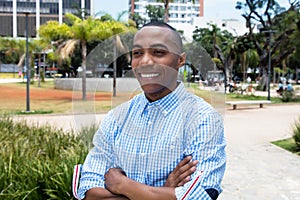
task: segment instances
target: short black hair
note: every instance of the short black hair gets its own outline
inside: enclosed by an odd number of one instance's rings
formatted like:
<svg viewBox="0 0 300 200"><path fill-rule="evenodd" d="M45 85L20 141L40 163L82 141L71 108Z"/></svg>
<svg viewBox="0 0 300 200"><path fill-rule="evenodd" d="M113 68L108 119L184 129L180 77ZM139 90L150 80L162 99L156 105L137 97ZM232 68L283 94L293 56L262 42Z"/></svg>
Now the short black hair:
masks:
<svg viewBox="0 0 300 200"><path fill-rule="evenodd" d="M164 22L155 20L154 20L150 21L150 22L143 25L143 27L149 26L153 26L164 27L168 28L176 32L178 31L175 29L175 28L168 24Z"/></svg>
<svg viewBox="0 0 300 200"><path fill-rule="evenodd" d="M142 28L145 27L151 26L162 27L167 28L171 30L172 30L176 37L178 41L180 46L179 47L181 52L183 52L183 46L182 39L180 35L176 29L170 25L162 21L153 20L151 21L150 22L143 25Z"/></svg>

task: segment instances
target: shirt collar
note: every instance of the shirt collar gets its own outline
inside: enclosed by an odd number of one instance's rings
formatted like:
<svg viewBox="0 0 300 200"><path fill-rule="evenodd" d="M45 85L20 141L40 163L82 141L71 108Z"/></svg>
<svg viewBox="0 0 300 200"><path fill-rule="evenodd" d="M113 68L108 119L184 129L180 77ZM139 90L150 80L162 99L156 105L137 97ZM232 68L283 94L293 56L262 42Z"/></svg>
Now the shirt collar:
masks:
<svg viewBox="0 0 300 200"><path fill-rule="evenodd" d="M156 106L160 108L164 116L168 115L168 114L180 104L180 101L186 91L185 92L184 84L181 82L179 82L179 84L175 90L163 98L153 102L149 102L149 101L146 97L144 92L143 94L140 103L140 109L141 113L139 114L142 114L147 107L152 106Z"/></svg>

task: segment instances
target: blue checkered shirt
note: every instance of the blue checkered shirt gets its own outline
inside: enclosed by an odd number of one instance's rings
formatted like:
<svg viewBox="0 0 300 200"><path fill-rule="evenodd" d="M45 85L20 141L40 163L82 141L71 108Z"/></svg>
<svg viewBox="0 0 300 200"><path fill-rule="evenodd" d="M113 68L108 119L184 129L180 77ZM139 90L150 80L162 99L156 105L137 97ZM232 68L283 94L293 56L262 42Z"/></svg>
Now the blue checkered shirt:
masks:
<svg viewBox="0 0 300 200"><path fill-rule="evenodd" d="M210 199L205 189L214 188L220 193L221 191L221 181L224 175L226 160L223 121L221 115L202 99L194 95L187 92L184 87L183 83L180 83L175 91L163 98L154 102L149 102L143 93L139 94L129 101L110 111L103 120L93 139L94 147L89 153L83 165L80 181L79 192L79 197L83 199L87 190L96 187L100 187L104 188L104 175L110 168L117 167L121 167L126 173L128 177L138 182L151 186L162 187L167 179L168 176L185 156L192 155L193 159L198 160L197 171L191 176L192 180L187 183L183 186L175 188L175 194L178 199L190 199L197 200ZM203 172L201 176L198 175Z"/></svg>

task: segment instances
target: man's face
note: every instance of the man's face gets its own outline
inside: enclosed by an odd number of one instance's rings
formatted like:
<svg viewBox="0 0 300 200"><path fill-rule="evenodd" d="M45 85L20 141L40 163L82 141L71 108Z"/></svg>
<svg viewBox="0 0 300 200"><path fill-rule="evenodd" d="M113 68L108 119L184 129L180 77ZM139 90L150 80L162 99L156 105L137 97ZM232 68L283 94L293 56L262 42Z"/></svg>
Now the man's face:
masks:
<svg viewBox="0 0 300 200"><path fill-rule="evenodd" d="M134 39L132 53L132 63L131 61L132 68L142 88L146 94L151 94L160 93L161 91L166 89L172 91L176 86L177 82L177 78L178 68L182 66L185 62L185 58L184 54L180 55L181 53L180 46L178 40L170 29L164 27L148 26L150 27L145 27L138 31Z"/></svg>

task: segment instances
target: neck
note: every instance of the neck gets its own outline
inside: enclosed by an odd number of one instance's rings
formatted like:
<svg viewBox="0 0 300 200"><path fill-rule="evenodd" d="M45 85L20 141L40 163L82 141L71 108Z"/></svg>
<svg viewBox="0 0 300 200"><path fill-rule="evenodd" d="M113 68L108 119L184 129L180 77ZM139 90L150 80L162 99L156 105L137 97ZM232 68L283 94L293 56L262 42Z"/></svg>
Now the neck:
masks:
<svg viewBox="0 0 300 200"><path fill-rule="evenodd" d="M145 95L150 102L153 102L158 100L161 99L169 94L175 90L179 84L180 83L176 81L172 86L167 88L165 87L164 87L159 91L155 93L145 93Z"/></svg>

